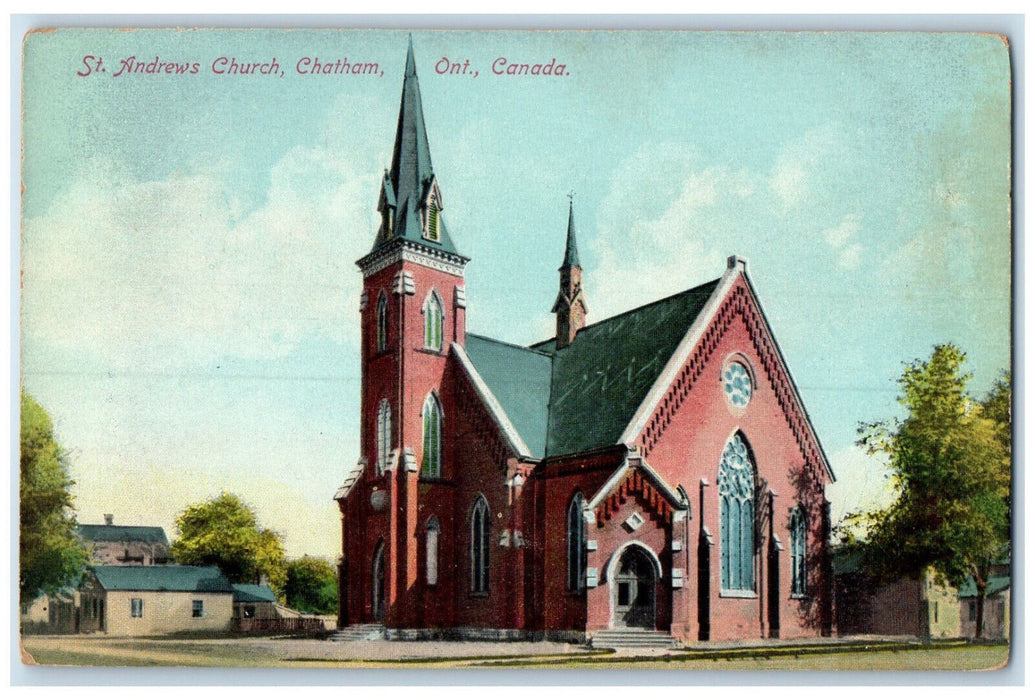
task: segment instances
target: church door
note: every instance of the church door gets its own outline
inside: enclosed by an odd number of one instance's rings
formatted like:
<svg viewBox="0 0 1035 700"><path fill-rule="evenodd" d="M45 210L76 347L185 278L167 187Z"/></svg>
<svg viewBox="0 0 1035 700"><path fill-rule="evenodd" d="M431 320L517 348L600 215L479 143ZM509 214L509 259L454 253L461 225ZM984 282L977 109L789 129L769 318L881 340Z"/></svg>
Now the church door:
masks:
<svg viewBox="0 0 1035 700"><path fill-rule="evenodd" d="M640 547L631 546L623 553L618 565L618 570L613 581L614 626L655 629L655 599L656 577L653 564Z"/></svg>
<svg viewBox="0 0 1035 700"><path fill-rule="evenodd" d="M383 541L379 543L375 551L373 563L372 608L372 615L375 621L383 623L384 617L385 579L385 549Z"/></svg>

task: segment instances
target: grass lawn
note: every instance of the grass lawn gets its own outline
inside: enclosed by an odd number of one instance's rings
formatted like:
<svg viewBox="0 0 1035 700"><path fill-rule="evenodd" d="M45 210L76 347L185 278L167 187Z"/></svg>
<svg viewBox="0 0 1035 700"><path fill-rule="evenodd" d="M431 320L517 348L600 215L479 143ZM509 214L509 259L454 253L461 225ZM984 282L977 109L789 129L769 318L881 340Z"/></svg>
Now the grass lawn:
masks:
<svg viewBox="0 0 1035 700"><path fill-rule="evenodd" d="M274 667L289 668L361 668L384 667L427 668L508 668L703 670L846 670L857 671L920 670L985 670L1003 667L1009 659L1008 645L937 644L925 647L897 644L871 649L827 647L674 652L667 656L621 656L602 651L572 648L567 653L537 653L515 654L504 644L488 647L490 651L471 656L450 655L442 658L422 658L420 651L431 647L380 647L353 645L348 647L330 642L268 638L187 640L179 639L112 639L101 637L23 637L23 648L41 665ZM406 649L407 657L378 659L378 649Z"/></svg>

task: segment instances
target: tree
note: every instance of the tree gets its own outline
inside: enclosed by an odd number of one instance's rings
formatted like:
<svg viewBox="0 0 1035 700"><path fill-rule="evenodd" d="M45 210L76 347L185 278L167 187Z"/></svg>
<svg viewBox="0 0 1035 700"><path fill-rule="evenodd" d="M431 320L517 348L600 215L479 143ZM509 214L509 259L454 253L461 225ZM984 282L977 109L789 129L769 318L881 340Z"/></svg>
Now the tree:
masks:
<svg viewBox="0 0 1035 700"><path fill-rule="evenodd" d="M326 560L306 555L288 564L285 591L286 604L290 607L298 610L322 614L336 613L338 599L337 582L335 570Z"/></svg>
<svg viewBox="0 0 1035 700"><path fill-rule="evenodd" d="M258 583L262 574L267 577L271 587L278 596L282 595L286 577L285 556L280 536L272 530L260 528L254 512L235 495L224 492L217 497L205 502L188 506L176 519L177 537L171 547L171 555L181 564L208 566L215 565L234 583Z"/></svg>
<svg viewBox="0 0 1035 700"><path fill-rule="evenodd" d="M939 345L927 362L918 360L907 366L899 382L902 393L899 400L908 413L904 420L882 421L860 427L860 443L872 454L887 455L898 497L888 508L850 518L865 527L864 567L879 580L918 575L928 567L957 587L972 577L977 589L977 630L981 635L984 595L992 562L1001 557L1010 540L1010 478L1009 375L1000 380L983 403L969 398L966 387L971 376L963 371L966 355L953 345Z"/></svg>
<svg viewBox="0 0 1035 700"><path fill-rule="evenodd" d="M74 484L68 473L66 454L54 438L52 421L46 411L30 396L22 390L21 397L20 453L20 564L19 589L22 602L28 602L43 593L53 593L62 587L76 583L86 564L88 554L76 531L76 521L70 489Z"/></svg>

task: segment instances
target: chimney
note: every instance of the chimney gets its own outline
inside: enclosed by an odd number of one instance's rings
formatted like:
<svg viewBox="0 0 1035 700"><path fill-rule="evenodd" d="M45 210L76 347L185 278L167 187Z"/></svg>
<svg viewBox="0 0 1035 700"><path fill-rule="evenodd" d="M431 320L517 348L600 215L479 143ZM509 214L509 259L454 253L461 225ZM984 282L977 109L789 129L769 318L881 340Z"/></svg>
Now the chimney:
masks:
<svg viewBox="0 0 1035 700"><path fill-rule="evenodd" d="M113 514L104 514L105 525L112 526L114 517Z"/></svg>

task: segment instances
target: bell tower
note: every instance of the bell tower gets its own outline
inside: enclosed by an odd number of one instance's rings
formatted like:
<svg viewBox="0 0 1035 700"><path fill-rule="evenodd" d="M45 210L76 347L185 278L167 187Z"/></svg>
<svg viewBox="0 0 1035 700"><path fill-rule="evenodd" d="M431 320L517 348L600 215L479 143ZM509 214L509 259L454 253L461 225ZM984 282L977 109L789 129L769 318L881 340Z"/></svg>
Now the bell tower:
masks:
<svg viewBox="0 0 1035 700"><path fill-rule="evenodd" d="M343 561L347 562L349 603L348 618L352 621L381 621L389 627L414 627L414 603L410 599L418 578L418 499L421 485L431 485L451 477L451 443L447 429L453 401L444 381L450 347L465 342L465 306L464 270L468 259L456 252L443 215L444 200L432 165L411 38L409 43L391 165L382 178L377 207L382 219L371 251L356 263L364 278L360 304L362 336L361 421L361 456L356 485L343 504Z"/></svg>
<svg viewBox="0 0 1035 700"><path fill-rule="evenodd" d="M556 348L559 350L572 344L579 330L584 327L586 315L588 311L582 286L582 272L577 249L576 232L573 209L573 195L569 195L570 201L566 246L563 262L559 269L560 279L559 292L552 309L556 316Z"/></svg>

